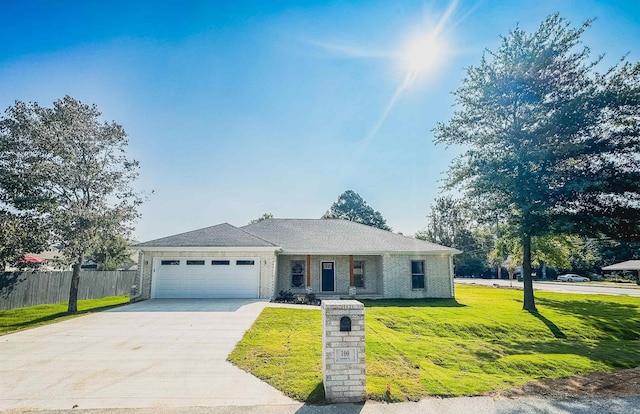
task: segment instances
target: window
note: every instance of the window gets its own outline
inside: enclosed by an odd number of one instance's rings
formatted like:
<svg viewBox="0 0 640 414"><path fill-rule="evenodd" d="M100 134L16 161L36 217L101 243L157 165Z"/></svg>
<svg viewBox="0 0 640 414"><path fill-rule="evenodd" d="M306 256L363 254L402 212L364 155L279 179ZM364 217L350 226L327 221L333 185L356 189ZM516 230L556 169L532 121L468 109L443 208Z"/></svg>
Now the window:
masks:
<svg viewBox="0 0 640 414"><path fill-rule="evenodd" d="M255 264L254 260L236 260L236 265L253 265Z"/></svg>
<svg viewBox="0 0 640 414"><path fill-rule="evenodd" d="M300 287L304 286L305 266L305 261L301 260L291 260L291 285L294 287Z"/></svg>
<svg viewBox="0 0 640 414"><path fill-rule="evenodd" d="M412 289L425 289L425 284L424 261L411 261L412 283Z"/></svg>
<svg viewBox="0 0 640 414"><path fill-rule="evenodd" d="M204 265L205 263L205 261L203 260L187 260L186 264L189 265Z"/></svg>
<svg viewBox="0 0 640 414"><path fill-rule="evenodd" d="M365 261L353 261L354 287L365 288Z"/></svg>
<svg viewBox="0 0 640 414"><path fill-rule="evenodd" d="M161 263L161 265L180 265L180 260L162 260Z"/></svg>
<svg viewBox="0 0 640 414"><path fill-rule="evenodd" d="M230 261L228 260L212 260L211 264L214 265L230 265Z"/></svg>

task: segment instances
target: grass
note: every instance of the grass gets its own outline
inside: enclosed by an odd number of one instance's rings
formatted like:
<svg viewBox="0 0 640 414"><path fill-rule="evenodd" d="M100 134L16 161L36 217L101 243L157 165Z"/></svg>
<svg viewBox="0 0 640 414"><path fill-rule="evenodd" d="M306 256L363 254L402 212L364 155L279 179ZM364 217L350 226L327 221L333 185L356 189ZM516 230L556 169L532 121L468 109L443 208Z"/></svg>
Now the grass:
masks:
<svg viewBox="0 0 640 414"><path fill-rule="evenodd" d="M9 310L0 311L0 336L21 330L28 329L57 322L90 313L98 312L118 306L129 302L128 296L113 296L99 299L81 300L78 301L78 312L74 314L67 313L68 303L40 305Z"/></svg>
<svg viewBox="0 0 640 414"><path fill-rule="evenodd" d="M428 396L474 395L490 390L508 387L543 378L555 378L597 371L609 371L638 366L640 362L640 298L536 292L539 314L522 311L522 291L456 285L456 300L393 300L365 301L366 313L367 393L370 399L399 401L416 400ZM266 308L232 353L229 360L298 400L314 403L323 401L321 365L321 312L317 310ZM385 394L387 383L391 388L390 397Z"/></svg>

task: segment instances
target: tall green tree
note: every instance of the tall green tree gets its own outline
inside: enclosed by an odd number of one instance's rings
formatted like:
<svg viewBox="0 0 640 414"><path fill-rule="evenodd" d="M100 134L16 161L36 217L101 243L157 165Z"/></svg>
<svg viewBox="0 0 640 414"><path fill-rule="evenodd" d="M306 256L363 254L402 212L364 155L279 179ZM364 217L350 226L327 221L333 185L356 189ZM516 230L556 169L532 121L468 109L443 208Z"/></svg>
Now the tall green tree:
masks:
<svg viewBox="0 0 640 414"><path fill-rule="evenodd" d="M393 230L387 224L381 213L369 206L363 198L357 193L351 190L348 190L339 196L339 198L321 218L324 219L333 219L337 218L352 221L374 227L389 231Z"/></svg>
<svg viewBox="0 0 640 414"><path fill-rule="evenodd" d="M571 267L571 256L580 251L580 241L576 236L560 235L553 235L549 234L544 236L534 236L531 240L531 263L537 266L543 266L548 265L565 269ZM518 236L512 233L506 232L496 242L495 248L491 251L490 256L502 261L506 258L510 258L511 262L521 265L524 257L523 246Z"/></svg>
<svg viewBox="0 0 640 414"><path fill-rule="evenodd" d="M487 268L487 257L489 252L493 247L493 237L485 238L485 231L475 225L469 205L463 201L447 195L435 199L427 216L427 224L425 229L415 234L415 238L462 250L461 254L454 256L454 262L456 275L470 275L483 273ZM489 240L489 245L485 242Z"/></svg>
<svg viewBox="0 0 640 414"><path fill-rule="evenodd" d="M47 228L38 220L31 216L23 214L18 214L5 210L0 210L0 265L4 268L8 264L15 264L28 253L38 253L48 248L48 235Z"/></svg>
<svg viewBox="0 0 640 414"><path fill-rule="evenodd" d="M50 230L50 241L74 267L70 289L68 311L76 313L80 268L84 257L97 246L102 234L127 236L131 229L131 223L138 217L137 207L142 201L141 196L132 189L131 184L138 176L138 162L129 158L126 153L127 141L123 127L115 122L101 122L98 108L67 96L55 102L52 108L44 107L36 103L17 102L6 110L0 121L0 201L18 211L39 216Z"/></svg>
<svg viewBox="0 0 640 414"><path fill-rule="evenodd" d="M111 271L116 270L132 263L131 256L131 243L127 238L117 235L102 234L98 236L98 240L94 248L87 255L87 259L91 260L97 264L100 270Z"/></svg>
<svg viewBox="0 0 640 414"><path fill-rule="evenodd" d="M601 60L591 61L589 48L580 48L581 37L592 22L588 21L576 29L558 15L551 15L532 34L517 28L504 37L497 51L487 51L478 65L469 68L460 88L455 93L457 110L447 123L439 123L434 130L436 143L462 146L467 149L450 167L447 186L460 188L474 203L479 213L493 218L498 215L517 229L523 249L524 310L536 311L531 275L531 237L560 233L590 234L613 233L632 240L640 237L638 219L640 200L638 185L640 178L640 125L638 118L640 99L640 65L623 61L603 73L596 72Z"/></svg>

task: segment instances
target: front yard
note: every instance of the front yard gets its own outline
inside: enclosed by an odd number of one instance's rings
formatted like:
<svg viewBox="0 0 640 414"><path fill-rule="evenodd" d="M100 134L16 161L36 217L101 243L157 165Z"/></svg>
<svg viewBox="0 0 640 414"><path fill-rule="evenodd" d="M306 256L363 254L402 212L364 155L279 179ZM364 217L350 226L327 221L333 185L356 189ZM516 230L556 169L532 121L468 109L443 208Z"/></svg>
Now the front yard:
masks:
<svg viewBox="0 0 640 414"><path fill-rule="evenodd" d="M0 335L11 333L17 331L53 323L83 315L89 313L102 311L117 306L129 303L129 296L113 296L98 299L78 300L78 312L74 314L67 313L68 302L57 304L48 304L0 311Z"/></svg>
<svg viewBox="0 0 640 414"><path fill-rule="evenodd" d="M456 300L399 300L365 301L366 313L367 394L370 399L399 401L416 400L431 395L446 396L471 395L521 384L541 378L555 378L597 371L609 371L640 366L640 302L638 298L597 295L584 295L536 292L539 314L522 311L522 291L456 285ZM229 357L229 360L298 400L312 402L323 402L321 363L321 312L317 310L266 308ZM388 383L391 390L390 396L385 393Z"/></svg>

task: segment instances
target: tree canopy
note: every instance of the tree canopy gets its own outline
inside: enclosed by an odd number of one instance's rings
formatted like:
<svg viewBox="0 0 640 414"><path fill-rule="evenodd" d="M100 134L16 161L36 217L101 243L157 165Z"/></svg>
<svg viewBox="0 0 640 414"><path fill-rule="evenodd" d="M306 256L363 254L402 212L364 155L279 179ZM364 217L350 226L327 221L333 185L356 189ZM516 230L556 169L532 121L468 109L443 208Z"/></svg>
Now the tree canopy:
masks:
<svg viewBox="0 0 640 414"><path fill-rule="evenodd" d="M143 200L130 186L138 175L138 162L127 157L126 150L128 142L123 127L115 122L100 122L100 113L95 105L87 105L68 96L54 102L52 109L34 103L17 102L6 110L0 121L0 203L35 219L49 227L49 244L57 246L62 254L74 266L69 301L69 312L77 312L77 295L80 267L84 257L97 246L104 235L125 236L130 232L132 223L137 217L137 207Z"/></svg>
<svg viewBox="0 0 640 414"><path fill-rule="evenodd" d="M42 223L30 216L13 213L9 211L0 209L0 263L3 268L8 264L19 264L19 261L28 253L37 253L44 250L48 247L48 232L46 227Z"/></svg>
<svg viewBox="0 0 640 414"><path fill-rule="evenodd" d="M132 252L131 247L131 242L124 237L117 235L102 234L98 239L92 250L87 253L87 258L95 262L100 270L112 271L132 264L131 256Z"/></svg>
<svg viewBox="0 0 640 414"><path fill-rule="evenodd" d="M448 196L437 197L430 209L425 229L415 234L415 238L462 250L463 253L454 256L455 274L468 276L482 274L487 266L487 257L493 246L493 235L484 229L477 226L471 216L471 209L464 201Z"/></svg>
<svg viewBox="0 0 640 414"><path fill-rule="evenodd" d="M619 64L601 73L597 71L602 59L590 60L590 51L587 47L580 48L581 37L592 21L575 28L557 14L548 17L533 34L517 28L503 38L497 51L486 51L478 66L470 67L462 84L455 93L457 109L448 123L439 123L434 130L436 143L463 146L466 150L450 167L446 186L460 188L474 204L480 216L499 217L518 230L523 249L524 309L536 311L531 276L531 237L552 234L572 233L583 235L605 233L632 240L640 237L639 215L640 149L640 65L621 60Z"/></svg>
<svg viewBox="0 0 640 414"><path fill-rule="evenodd" d="M381 213L375 210L367 204L365 200L357 193L351 190L348 190L339 196L339 198L321 218L324 219L335 219L335 218L347 220L390 231L393 230L387 224Z"/></svg>
<svg viewBox="0 0 640 414"><path fill-rule="evenodd" d="M249 223L250 224L254 224L264 220L273 219L274 217L272 213L264 213L264 214L256 219L251 220Z"/></svg>

